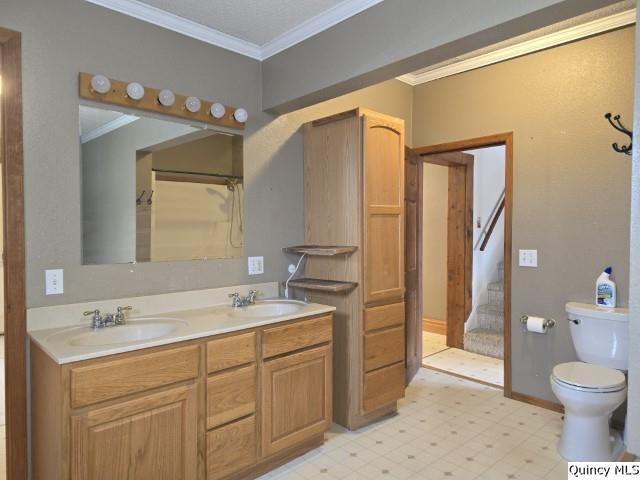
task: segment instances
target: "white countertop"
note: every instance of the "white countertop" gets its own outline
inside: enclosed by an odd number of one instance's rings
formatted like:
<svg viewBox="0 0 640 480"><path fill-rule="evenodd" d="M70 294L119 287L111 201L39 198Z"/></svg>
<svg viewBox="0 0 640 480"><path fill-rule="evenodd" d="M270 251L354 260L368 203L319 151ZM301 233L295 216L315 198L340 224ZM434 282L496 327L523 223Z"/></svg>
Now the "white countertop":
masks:
<svg viewBox="0 0 640 480"><path fill-rule="evenodd" d="M301 309L294 313L272 317L244 317L243 307L233 309L227 305L221 305L195 309L159 313L127 319L128 325L135 325L137 321L143 322L152 318L180 319L175 330L167 335L147 340L139 340L108 345L71 345L69 340L83 334L93 332L88 322L71 326L33 330L29 332L31 339L36 343L58 364L63 364L179 342L253 328L326 313L333 312L335 307L312 303L301 305ZM111 332L123 327L115 326L97 330L94 335L99 335L103 332Z"/></svg>

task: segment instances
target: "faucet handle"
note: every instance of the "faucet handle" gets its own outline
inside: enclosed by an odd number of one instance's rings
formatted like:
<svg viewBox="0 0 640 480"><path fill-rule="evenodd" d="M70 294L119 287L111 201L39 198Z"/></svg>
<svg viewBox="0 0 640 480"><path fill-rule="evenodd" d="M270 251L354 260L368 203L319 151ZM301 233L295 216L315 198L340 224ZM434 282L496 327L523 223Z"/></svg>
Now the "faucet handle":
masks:
<svg viewBox="0 0 640 480"><path fill-rule="evenodd" d="M92 322L91 327L95 329L97 328L101 328L106 325L105 324L98 308L94 310L89 310L84 312L83 315L86 316L92 315Z"/></svg>
<svg viewBox="0 0 640 480"><path fill-rule="evenodd" d="M239 298L240 296L239 292L236 292L228 294L228 297L231 298Z"/></svg>
<svg viewBox="0 0 640 480"><path fill-rule="evenodd" d="M121 325L125 324L125 311L130 311L134 308L131 306L118 306L116 310L117 310L115 315L114 316L114 321L116 325Z"/></svg>

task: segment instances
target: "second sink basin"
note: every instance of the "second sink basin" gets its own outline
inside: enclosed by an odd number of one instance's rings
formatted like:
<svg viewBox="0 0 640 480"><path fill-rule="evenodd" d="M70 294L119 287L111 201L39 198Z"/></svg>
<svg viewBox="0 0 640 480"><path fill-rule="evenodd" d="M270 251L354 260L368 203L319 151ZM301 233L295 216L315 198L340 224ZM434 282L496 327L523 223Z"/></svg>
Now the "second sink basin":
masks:
<svg viewBox="0 0 640 480"><path fill-rule="evenodd" d="M71 336L67 341L68 344L74 346L104 346L128 343L139 341L150 340L168 335L174 332L178 327L187 323L182 320L171 318L159 317L157 318L147 318L139 320L130 320L124 325L103 328L89 331L85 330L81 333Z"/></svg>
<svg viewBox="0 0 640 480"><path fill-rule="evenodd" d="M306 304L303 302L292 300L266 300L255 303L256 304L243 307L235 308L231 314L232 316L241 317L262 318L284 316L293 314L301 310Z"/></svg>

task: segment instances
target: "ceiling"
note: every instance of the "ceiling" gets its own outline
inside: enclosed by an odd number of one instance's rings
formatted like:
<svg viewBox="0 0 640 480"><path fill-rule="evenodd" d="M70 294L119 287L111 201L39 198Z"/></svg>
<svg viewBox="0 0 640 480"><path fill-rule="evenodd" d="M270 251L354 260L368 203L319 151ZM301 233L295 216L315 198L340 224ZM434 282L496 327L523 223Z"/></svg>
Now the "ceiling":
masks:
<svg viewBox="0 0 640 480"><path fill-rule="evenodd" d="M143 0L142 2L206 26L255 44L261 46L315 16L320 14L342 2L344 0L183 0L179 1L169 0Z"/></svg>
<svg viewBox="0 0 640 480"><path fill-rule="evenodd" d="M337 24L383 1L384 0L141 0L85 0L88 2L105 7L215 45L259 60L263 60Z"/></svg>

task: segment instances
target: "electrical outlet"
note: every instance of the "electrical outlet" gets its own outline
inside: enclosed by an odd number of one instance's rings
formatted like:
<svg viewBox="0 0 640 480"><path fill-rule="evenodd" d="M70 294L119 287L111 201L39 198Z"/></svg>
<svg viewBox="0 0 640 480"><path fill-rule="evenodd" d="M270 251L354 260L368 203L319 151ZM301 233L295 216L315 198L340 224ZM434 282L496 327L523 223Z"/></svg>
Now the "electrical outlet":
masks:
<svg viewBox="0 0 640 480"><path fill-rule="evenodd" d="M51 295L61 294L64 292L64 288L63 269L52 269L48 270L45 270L45 295Z"/></svg>
<svg viewBox="0 0 640 480"><path fill-rule="evenodd" d="M538 266L537 250L524 250L520 249L519 252L519 266L524 267L532 267L537 268Z"/></svg>
<svg viewBox="0 0 640 480"><path fill-rule="evenodd" d="M253 275L264 274L264 256L257 256L255 257L248 257L248 274Z"/></svg>

